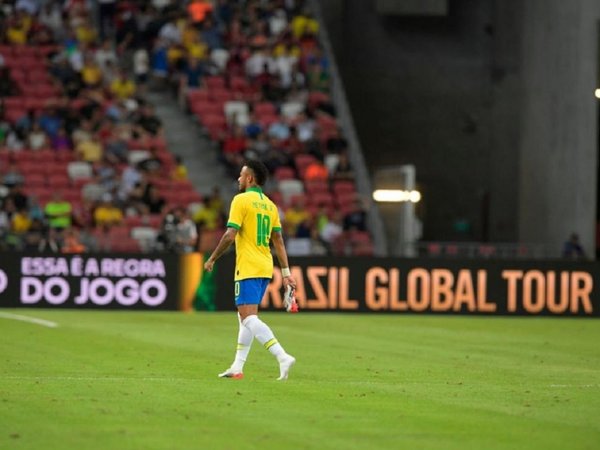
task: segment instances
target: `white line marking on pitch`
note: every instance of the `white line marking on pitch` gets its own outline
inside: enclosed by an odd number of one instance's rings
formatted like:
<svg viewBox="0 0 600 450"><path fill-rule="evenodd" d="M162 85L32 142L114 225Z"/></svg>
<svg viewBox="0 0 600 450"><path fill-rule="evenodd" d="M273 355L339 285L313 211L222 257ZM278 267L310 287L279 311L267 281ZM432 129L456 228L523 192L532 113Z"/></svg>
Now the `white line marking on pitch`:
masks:
<svg viewBox="0 0 600 450"><path fill-rule="evenodd" d="M14 314L2 312L0 312L0 318L2 318L20 321L31 323L51 328L54 328L58 326L58 324L54 322L32 317Z"/></svg>
<svg viewBox="0 0 600 450"><path fill-rule="evenodd" d="M593 388L600 387L600 385L592 384L579 384L581 385L573 384L551 384L550 387L555 388L571 388L575 387L580 388Z"/></svg>
<svg viewBox="0 0 600 450"><path fill-rule="evenodd" d="M0 376L0 380L37 380L60 381L68 380L69 381L130 381L134 380L139 381L163 381L167 382L186 381L199 381L199 379L189 378L159 377L121 377L111 376L107 377L81 376Z"/></svg>

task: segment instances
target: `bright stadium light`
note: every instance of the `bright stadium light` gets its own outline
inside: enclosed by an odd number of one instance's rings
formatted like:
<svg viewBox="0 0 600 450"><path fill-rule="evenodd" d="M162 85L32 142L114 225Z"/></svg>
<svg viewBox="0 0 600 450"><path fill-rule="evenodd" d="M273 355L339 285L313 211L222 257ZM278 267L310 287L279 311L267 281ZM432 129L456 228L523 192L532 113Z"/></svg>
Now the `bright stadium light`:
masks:
<svg viewBox="0 0 600 450"><path fill-rule="evenodd" d="M599 99L600 99L600 88L598 89L596 89L595 92L595 97Z"/></svg>
<svg viewBox="0 0 600 450"><path fill-rule="evenodd" d="M373 192L373 199L378 202L387 202L394 203L409 202L416 203L420 201L421 195L419 191L414 190L408 191L409 190L389 189L378 189Z"/></svg>

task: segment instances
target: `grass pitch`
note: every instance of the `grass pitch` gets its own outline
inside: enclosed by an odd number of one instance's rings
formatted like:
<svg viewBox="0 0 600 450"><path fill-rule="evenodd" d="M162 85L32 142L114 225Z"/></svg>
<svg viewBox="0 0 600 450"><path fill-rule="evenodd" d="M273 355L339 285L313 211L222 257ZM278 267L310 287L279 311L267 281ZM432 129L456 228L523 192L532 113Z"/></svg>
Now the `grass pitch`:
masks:
<svg viewBox="0 0 600 450"><path fill-rule="evenodd" d="M236 346L237 320L234 313L184 313L22 310L0 310L57 322L56 329L0 317L0 449L296 449L600 449L600 321L583 319L483 318L385 315L261 313L284 346L298 361L287 382L277 382L278 367L272 356L255 341L242 380L217 379L217 374L229 366Z"/></svg>

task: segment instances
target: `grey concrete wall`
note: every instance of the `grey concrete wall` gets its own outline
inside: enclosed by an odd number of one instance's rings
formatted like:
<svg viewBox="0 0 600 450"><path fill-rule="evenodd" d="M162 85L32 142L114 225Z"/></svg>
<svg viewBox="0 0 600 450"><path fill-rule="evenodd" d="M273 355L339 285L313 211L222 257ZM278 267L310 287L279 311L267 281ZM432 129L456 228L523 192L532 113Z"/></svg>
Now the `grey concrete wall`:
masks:
<svg viewBox="0 0 600 450"><path fill-rule="evenodd" d="M578 232L587 251L593 254L596 216L597 160L597 135L596 100L593 95L597 78L598 23L600 4L597 0L530 0L523 3L523 49L522 53L523 95L521 122L521 140L519 164L519 238L525 242L537 242L560 249L561 244L571 232Z"/></svg>
<svg viewBox="0 0 600 450"><path fill-rule="evenodd" d="M412 163L417 166L417 180L425 196L418 212L424 221L425 239L440 240L455 239L451 224L463 216L474 226L467 239L544 244L558 253L564 240L573 231L579 232L588 254L594 254L595 242L598 138L595 91L598 74L598 27L600 4L598 0L458 0L449 2L451 9L446 19L398 20L378 16L371 0L321 0L324 11L369 169L373 173L377 167Z"/></svg>
<svg viewBox="0 0 600 450"><path fill-rule="evenodd" d="M327 0L322 2L330 34L368 166L372 173L380 166L411 164L417 165L417 181L425 196L418 210L424 224L424 239L447 239L478 240L484 237L483 205L489 184L490 100L489 70L490 36L486 29L491 9L489 3L476 0L458 0L459 7L443 18L387 18L377 14L373 0ZM454 232L453 223L463 218L471 223L471 232L462 234Z"/></svg>

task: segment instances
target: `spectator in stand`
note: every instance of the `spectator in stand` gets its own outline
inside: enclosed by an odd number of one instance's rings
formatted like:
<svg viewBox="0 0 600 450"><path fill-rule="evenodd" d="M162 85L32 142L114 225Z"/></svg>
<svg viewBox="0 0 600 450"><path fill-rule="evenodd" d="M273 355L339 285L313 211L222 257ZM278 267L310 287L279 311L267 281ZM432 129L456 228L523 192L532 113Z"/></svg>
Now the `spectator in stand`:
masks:
<svg viewBox="0 0 600 450"><path fill-rule="evenodd" d="M112 193L117 187L117 173L114 167L108 160L104 158L97 162L94 166L94 176L96 183L102 187L104 192Z"/></svg>
<svg viewBox="0 0 600 450"><path fill-rule="evenodd" d="M31 224L28 230L24 235L22 240L23 244L22 250L25 251L37 252L42 250L41 246L44 239L45 233L47 232L45 227L43 221L38 219L32 219Z"/></svg>
<svg viewBox="0 0 600 450"><path fill-rule="evenodd" d="M7 67L0 67L0 97L7 97L16 95L20 93L20 91L16 84L13 80L11 76L10 69Z"/></svg>
<svg viewBox="0 0 600 450"><path fill-rule="evenodd" d="M299 225L303 222L311 219L311 215L305 206L305 202L303 197L297 197L292 199L292 205L285 212L283 225L285 233L288 237L296 237Z"/></svg>
<svg viewBox="0 0 600 450"><path fill-rule="evenodd" d="M30 195L28 199L28 213L29 217L32 221L38 220L44 223L45 215L44 210L40 204L37 195Z"/></svg>
<svg viewBox="0 0 600 450"><path fill-rule="evenodd" d="M276 139L279 141L284 141L290 138L291 133L288 124L284 122L281 118L280 117L269 126L268 132L268 136Z"/></svg>
<svg viewBox="0 0 600 450"><path fill-rule="evenodd" d="M48 253L59 253L62 245L62 235L60 229L50 227L44 234L41 239L38 246L38 251Z"/></svg>
<svg viewBox="0 0 600 450"><path fill-rule="evenodd" d="M332 174L331 179L335 181L355 181L355 173L349 161L348 155L345 151L339 154L339 158L335 169Z"/></svg>
<svg viewBox="0 0 600 450"><path fill-rule="evenodd" d="M187 57L195 58L201 60L205 59L208 55L209 49L205 42L203 42L200 34L197 28L190 24L188 24L183 33L182 38L182 44L185 49Z"/></svg>
<svg viewBox="0 0 600 450"><path fill-rule="evenodd" d="M98 8L99 24L100 34L103 39L111 33L112 33L114 25L114 18L116 13L117 7L117 0L98 0Z"/></svg>
<svg viewBox="0 0 600 450"><path fill-rule="evenodd" d="M308 217L303 220L297 225L296 230L295 238L304 239L310 239L313 233L313 229L312 218Z"/></svg>
<svg viewBox="0 0 600 450"><path fill-rule="evenodd" d="M306 36L310 37L318 35L319 27L318 21L313 18L311 14L303 12L294 17L291 22L291 29L293 37L297 39L300 39Z"/></svg>
<svg viewBox="0 0 600 450"><path fill-rule="evenodd" d="M189 253L196 250L198 237L196 225L191 219L186 209L181 207L175 209L175 215L177 224L176 227L176 248L178 252Z"/></svg>
<svg viewBox="0 0 600 450"><path fill-rule="evenodd" d="M93 216L95 225L104 229L107 229L113 226L120 225L123 221L123 214L120 208L117 207L113 202L113 198L108 192L101 196L101 202L95 210Z"/></svg>
<svg viewBox="0 0 600 450"><path fill-rule="evenodd" d="M329 173L327 168L324 164L322 160L318 159L314 159L306 168L304 175L304 181L327 181L329 177Z"/></svg>
<svg viewBox="0 0 600 450"><path fill-rule="evenodd" d="M67 254L76 254L83 253L87 250L85 245L81 242L78 230L74 228L70 228L65 231L64 235L63 244L61 248L61 252Z"/></svg>
<svg viewBox="0 0 600 450"><path fill-rule="evenodd" d="M118 58L116 53L114 49L112 41L109 39L105 39L102 43L100 47L96 50L94 55L95 59L103 74L105 74L109 66L114 67L118 65Z"/></svg>
<svg viewBox="0 0 600 450"><path fill-rule="evenodd" d="M210 197L210 201L209 202L210 208L217 212L219 216L225 216L225 203L221 195L220 189L218 185L215 185L212 190Z"/></svg>
<svg viewBox="0 0 600 450"><path fill-rule="evenodd" d="M19 129L13 129L11 128L8 132L5 143L5 147L9 150L17 152L23 150L25 147L26 136L24 135L24 131Z"/></svg>
<svg viewBox="0 0 600 450"><path fill-rule="evenodd" d="M62 230L71 226L71 220L72 206L70 202L64 199L61 190L53 191L52 199L45 205L45 212L49 227L55 230Z"/></svg>
<svg viewBox="0 0 600 450"><path fill-rule="evenodd" d="M8 17L5 38L9 44L23 45L27 43L27 37L29 32L31 21L31 16L22 11L16 11L15 13Z"/></svg>
<svg viewBox="0 0 600 450"><path fill-rule="evenodd" d="M342 132L340 127L335 127L332 131L326 142L326 147L328 152L338 154L344 152L346 152L348 148L348 144L346 139L342 136Z"/></svg>
<svg viewBox="0 0 600 450"><path fill-rule="evenodd" d="M128 147L126 138L123 135L123 130L118 127L114 127L105 141L104 151L106 159L112 164L116 165L127 162L128 158Z"/></svg>
<svg viewBox="0 0 600 450"><path fill-rule="evenodd" d="M72 99L76 98L79 94L83 85L79 74L71 65L66 55L61 53L57 58L57 59L50 68L50 73L57 82L61 84L66 95Z"/></svg>
<svg viewBox="0 0 600 450"><path fill-rule="evenodd" d="M142 180L142 176L139 170L135 166L131 165L127 165L122 172L118 194L120 200L124 201L128 199L130 194L136 185Z"/></svg>
<svg viewBox="0 0 600 450"><path fill-rule="evenodd" d="M143 46L139 45L135 51L133 55L133 71L135 78L135 82L138 87L138 91L141 96L145 94L146 87L148 80L150 69L150 57L147 49Z"/></svg>
<svg viewBox="0 0 600 450"><path fill-rule="evenodd" d="M110 87L110 92L116 99L121 100L126 100L132 98L136 93L136 86L134 81L130 79L125 70L121 69L119 72L118 78L114 80Z"/></svg>
<svg viewBox="0 0 600 450"><path fill-rule="evenodd" d="M331 254L332 247L335 241L342 235L344 231L342 219L341 215L337 210L332 216L324 225L319 231L319 235L320 239L324 244Z"/></svg>
<svg viewBox="0 0 600 450"><path fill-rule="evenodd" d="M151 68L152 74L159 87L164 87L169 75L168 50L168 44L166 40L162 39L158 39L153 50L151 60Z"/></svg>
<svg viewBox="0 0 600 450"><path fill-rule="evenodd" d="M3 175L2 181L3 185L9 188L18 185L22 185L24 181L24 177L14 162L10 162L8 167L6 171Z"/></svg>
<svg viewBox="0 0 600 450"><path fill-rule="evenodd" d="M73 132L71 137L74 145L77 146L82 142L91 140L94 134L93 129L93 125L91 120L82 120L77 128Z"/></svg>
<svg viewBox="0 0 600 450"><path fill-rule="evenodd" d="M198 209L194 214L193 220L201 231L213 231L217 229L219 215L218 211L214 209L211 205L211 200L208 196L203 199L202 205Z"/></svg>
<svg viewBox="0 0 600 450"><path fill-rule="evenodd" d="M77 155L81 161L85 161L91 163L95 163L100 161L103 157L103 146L97 135L93 134L90 140L84 140L80 142L77 145L75 149Z"/></svg>
<svg viewBox="0 0 600 450"><path fill-rule="evenodd" d="M64 32L64 27L62 15L61 6L58 1L53 0L45 2L38 16L38 21L48 28L57 39L61 38Z"/></svg>
<svg viewBox="0 0 600 450"><path fill-rule="evenodd" d="M134 116L134 122L136 126L135 130L141 135L146 134L153 136L162 136L164 132L162 122L160 118L156 114L153 106L147 103L140 107L138 111Z"/></svg>
<svg viewBox="0 0 600 450"><path fill-rule="evenodd" d="M202 39L211 50L215 49L219 49L223 47L220 30L218 26L210 15L207 15L204 20L202 24L201 30L201 35Z"/></svg>
<svg viewBox="0 0 600 450"><path fill-rule="evenodd" d="M176 22L175 17L170 16L167 21L161 28L158 35L159 38L164 41L164 42L167 47L175 45L181 44L182 40L182 34Z"/></svg>
<svg viewBox="0 0 600 450"><path fill-rule="evenodd" d="M23 184L17 184L10 187L9 192L6 198L11 200L14 205L16 211L28 208L28 199L27 195L23 191Z"/></svg>
<svg viewBox="0 0 600 450"><path fill-rule="evenodd" d="M91 53L87 53L84 58L84 63L80 73L83 84L85 88L96 88L101 86L103 81L103 72L101 67Z"/></svg>
<svg viewBox="0 0 600 450"><path fill-rule="evenodd" d="M166 200L160 194L157 187L151 184L148 186L147 193L143 198L143 202L145 209L144 213L149 214L162 214L166 206Z"/></svg>
<svg viewBox="0 0 600 450"><path fill-rule="evenodd" d="M176 154L175 159L175 165L171 171L170 176L171 180L178 181L183 181L188 179L188 172L186 166L184 165L182 157Z"/></svg>
<svg viewBox="0 0 600 450"><path fill-rule="evenodd" d="M47 134L43 131L40 125L36 121L33 126L27 137L27 145L29 149L35 150L39 150L43 148L47 148L49 143Z"/></svg>
<svg viewBox="0 0 600 450"><path fill-rule="evenodd" d="M366 231L366 213L362 206L361 200L357 197L354 201L352 209L345 215L343 219L343 223L344 231L356 230L357 231Z"/></svg>
<svg viewBox="0 0 600 450"><path fill-rule="evenodd" d="M309 89L312 91L328 92L330 88L330 77L328 72L324 71L321 65L317 63L314 63L309 66L309 69L307 75L307 81Z"/></svg>
<svg viewBox="0 0 600 450"><path fill-rule="evenodd" d="M30 218L26 207L17 210L12 216L11 221L11 231L18 235L23 235L30 229L32 222Z"/></svg>
<svg viewBox="0 0 600 450"><path fill-rule="evenodd" d="M192 23L197 26L200 27L206 18L209 13L213 11L213 7L212 3L206 0L191 0L187 8Z"/></svg>
<svg viewBox="0 0 600 450"><path fill-rule="evenodd" d="M116 39L118 46L117 50L120 55L128 55L128 61L130 58L129 51L138 47L141 35L135 14L136 8L133 4L124 2L119 13L119 19L117 24Z"/></svg>
<svg viewBox="0 0 600 450"><path fill-rule="evenodd" d="M306 112L301 112L295 120L296 125L297 136L299 140L303 143L307 142L314 138L315 135L316 123L311 114L307 114Z"/></svg>
<svg viewBox="0 0 600 450"><path fill-rule="evenodd" d="M192 89L199 89L202 85L202 81L205 71L204 65L200 61L198 58L192 57L188 57L185 69L180 76L179 85L179 102L182 107L185 105L185 100L188 92Z"/></svg>
<svg viewBox="0 0 600 450"><path fill-rule="evenodd" d="M138 165L139 170L145 174L150 178L161 174L163 167L162 161L159 156L157 147L153 146L149 150L150 154L147 158L139 162Z"/></svg>
<svg viewBox="0 0 600 450"><path fill-rule="evenodd" d="M55 107L50 106L45 109L43 113L39 116L38 122L40 126L47 134L51 139L55 137L58 133L58 131L62 125L62 120L57 111Z"/></svg>
<svg viewBox="0 0 600 450"><path fill-rule="evenodd" d="M73 147L70 139L64 126L61 126L58 131L58 133L51 141L51 148L56 151L61 151L69 152L73 150Z"/></svg>
<svg viewBox="0 0 600 450"><path fill-rule="evenodd" d="M580 243L578 233L572 233L569 238L564 244L562 252L562 257L570 259L585 259L585 253L583 248Z"/></svg>

